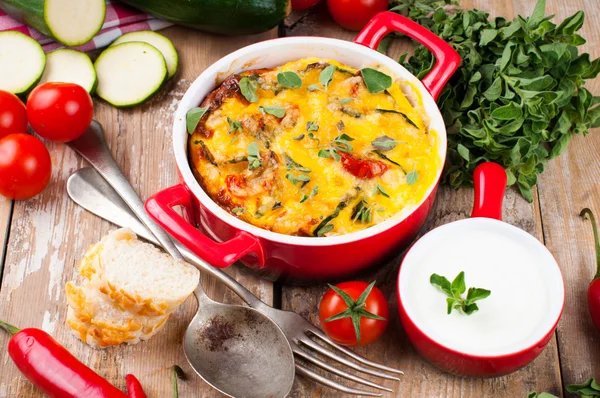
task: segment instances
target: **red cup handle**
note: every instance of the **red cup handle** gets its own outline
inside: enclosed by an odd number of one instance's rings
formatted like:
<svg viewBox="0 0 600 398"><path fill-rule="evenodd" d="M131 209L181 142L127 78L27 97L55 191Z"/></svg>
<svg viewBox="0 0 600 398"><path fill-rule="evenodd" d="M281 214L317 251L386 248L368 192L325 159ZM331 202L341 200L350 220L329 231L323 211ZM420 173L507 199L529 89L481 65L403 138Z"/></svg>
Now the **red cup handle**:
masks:
<svg viewBox="0 0 600 398"><path fill-rule="evenodd" d="M426 47L433 53L436 59L436 63L432 69L421 81L435 100L436 100L447 82L460 65L461 60L459 54L446 42L427 29L415 22L401 15L391 12L380 12L371 19L354 40L354 42L371 48L376 49L383 38L388 34L392 32L400 32L410 37Z"/></svg>
<svg viewBox="0 0 600 398"><path fill-rule="evenodd" d="M502 206L504 194L506 189L507 177L506 173L503 167L496 163L491 162L487 162L479 165L475 168L473 176L474 186L474 205L471 217L482 217L502 220Z"/></svg>
<svg viewBox="0 0 600 398"><path fill-rule="evenodd" d="M145 208L149 215L164 229L195 254L215 267L220 268L225 268L249 254L253 254L257 257L259 266L263 267L265 263L265 258L262 246L256 237L244 231L239 232L230 240L220 243L214 241L203 234L180 215L172 209L176 206L184 206L188 212L192 209L192 203L190 193L182 183L166 189L155 194L146 201Z"/></svg>

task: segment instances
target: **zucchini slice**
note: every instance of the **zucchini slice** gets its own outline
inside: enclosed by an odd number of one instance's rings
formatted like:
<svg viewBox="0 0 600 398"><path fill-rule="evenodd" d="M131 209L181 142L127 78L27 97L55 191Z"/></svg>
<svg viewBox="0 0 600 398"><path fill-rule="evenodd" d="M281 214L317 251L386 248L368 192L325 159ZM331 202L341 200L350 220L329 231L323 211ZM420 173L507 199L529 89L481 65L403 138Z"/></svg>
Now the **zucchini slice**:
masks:
<svg viewBox="0 0 600 398"><path fill-rule="evenodd" d="M101 53L95 63L95 67L98 79L97 95L109 103L117 107L130 107L144 103L158 91L167 78L167 68L165 60L161 52L151 45L143 42L129 42L110 47Z"/></svg>
<svg viewBox="0 0 600 398"><path fill-rule="evenodd" d="M68 46L75 46L87 43L99 32L104 23L106 8L105 0L0 0L0 8L15 19Z"/></svg>
<svg viewBox="0 0 600 398"><path fill-rule="evenodd" d="M85 53L70 49L62 48L46 54L46 67L42 76L40 83L51 82L61 82L78 84L91 93L95 90L97 83L97 79L96 72L89 56Z"/></svg>
<svg viewBox="0 0 600 398"><path fill-rule="evenodd" d="M155 47L161 52L165 59L168 71L168 79L174 76L178 67L178 54L172 42L166 37L158 33L151 31L137 31L124 34L112 43L111 46L115 46L123 43L136 41L139 42L145 42Z"/></svg>
<svg viewBox="0 0 600 398"><path fill-rule="evenodd" d="M18 95L24 94L34 87L40 79L44 71L46 63L46 56L42 48L38 42L30 37L16 31L5 31L0 33L0 90L8 91Z"/></svg>

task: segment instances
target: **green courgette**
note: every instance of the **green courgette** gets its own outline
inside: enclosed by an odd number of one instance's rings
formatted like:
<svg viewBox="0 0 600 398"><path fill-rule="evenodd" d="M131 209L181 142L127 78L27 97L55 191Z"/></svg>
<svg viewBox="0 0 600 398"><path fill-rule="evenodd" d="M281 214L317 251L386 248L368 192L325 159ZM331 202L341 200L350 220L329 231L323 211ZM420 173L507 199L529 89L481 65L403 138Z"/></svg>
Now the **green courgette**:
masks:
<svg viewBox="0 0 600 398"><path fill-rule="evenodd" d="M44 71L46 64L46 56L42 48L39 43L30 37L17 31L5 31L0 33L0 90L8 91L18 95L23 95L29 92L37 83L40 79Z"/></svg>
<svg viewBox="0 0 600 398"><path fill-rule="evenodd" d="M0 9L19 21L68 46L77 46L89 42L101 28L104 22L106 10L105 0L0 0Z"/></svg>
<svg viewBox="0 0 600 398"><path fill-rule="evenodd" d="M241 35L265 32L277 26L291 11L291 0L122 0L123 2L150 14L177 24L209 32L230 35Z"/></svg>

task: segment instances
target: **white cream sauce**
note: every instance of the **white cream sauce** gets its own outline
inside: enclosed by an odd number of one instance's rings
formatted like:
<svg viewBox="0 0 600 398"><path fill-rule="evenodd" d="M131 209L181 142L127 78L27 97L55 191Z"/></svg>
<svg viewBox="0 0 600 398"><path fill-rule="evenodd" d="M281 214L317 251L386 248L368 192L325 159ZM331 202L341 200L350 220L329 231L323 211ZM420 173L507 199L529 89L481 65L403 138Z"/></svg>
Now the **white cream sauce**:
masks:
<svg viewBox="0 0 600 398"><path fill-rule="evenodd" d="M539 243L523 237L500 228L458 228L453 232L450 227L448 233L443 233L429 240L427 235L420 244L421 249L414 262L410 261L402 271L401 295L405 308L417 326L438 343L461 352L478 355L491 356L513 352L536 343L550 328L557 315L557 299L551 295L564 295L556 287L562 286L562 281L554 281L556 273L548 272L543 267L552 266L547 257L551 257ZM478 302L479 310L469 316L454 310L447 315L446 295L430 283L430 276L434 273L444 276L451 282L461 271L465 272L466 287L477 287L491 290L491 296Z"/></svg>

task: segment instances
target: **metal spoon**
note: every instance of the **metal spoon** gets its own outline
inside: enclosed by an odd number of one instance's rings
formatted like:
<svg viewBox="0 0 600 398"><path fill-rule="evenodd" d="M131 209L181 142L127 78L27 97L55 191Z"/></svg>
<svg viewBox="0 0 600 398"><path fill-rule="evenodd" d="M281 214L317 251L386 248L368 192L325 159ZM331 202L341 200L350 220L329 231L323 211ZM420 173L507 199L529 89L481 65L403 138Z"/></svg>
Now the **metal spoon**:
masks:
<svg viewBox="0 0 600 398"><path fill-rule="evenodd" d="M257 310L247 307L219 303L212 300L206 295L200 283L194 292L198 302L198 311L190 323L184 337L184 352L189 363L199 376L214 388L231 397L286 397L291 389L295 375L293 354L288 340L277 324ZM87 131L78 139L69 143L71 147L90 163L106 180L139 219L151 232L165 250L175 258L183 260L183 257L168 235L146 214L141 200L122 173L113 158L104 139L102 126L94 120Z"/></svg>

